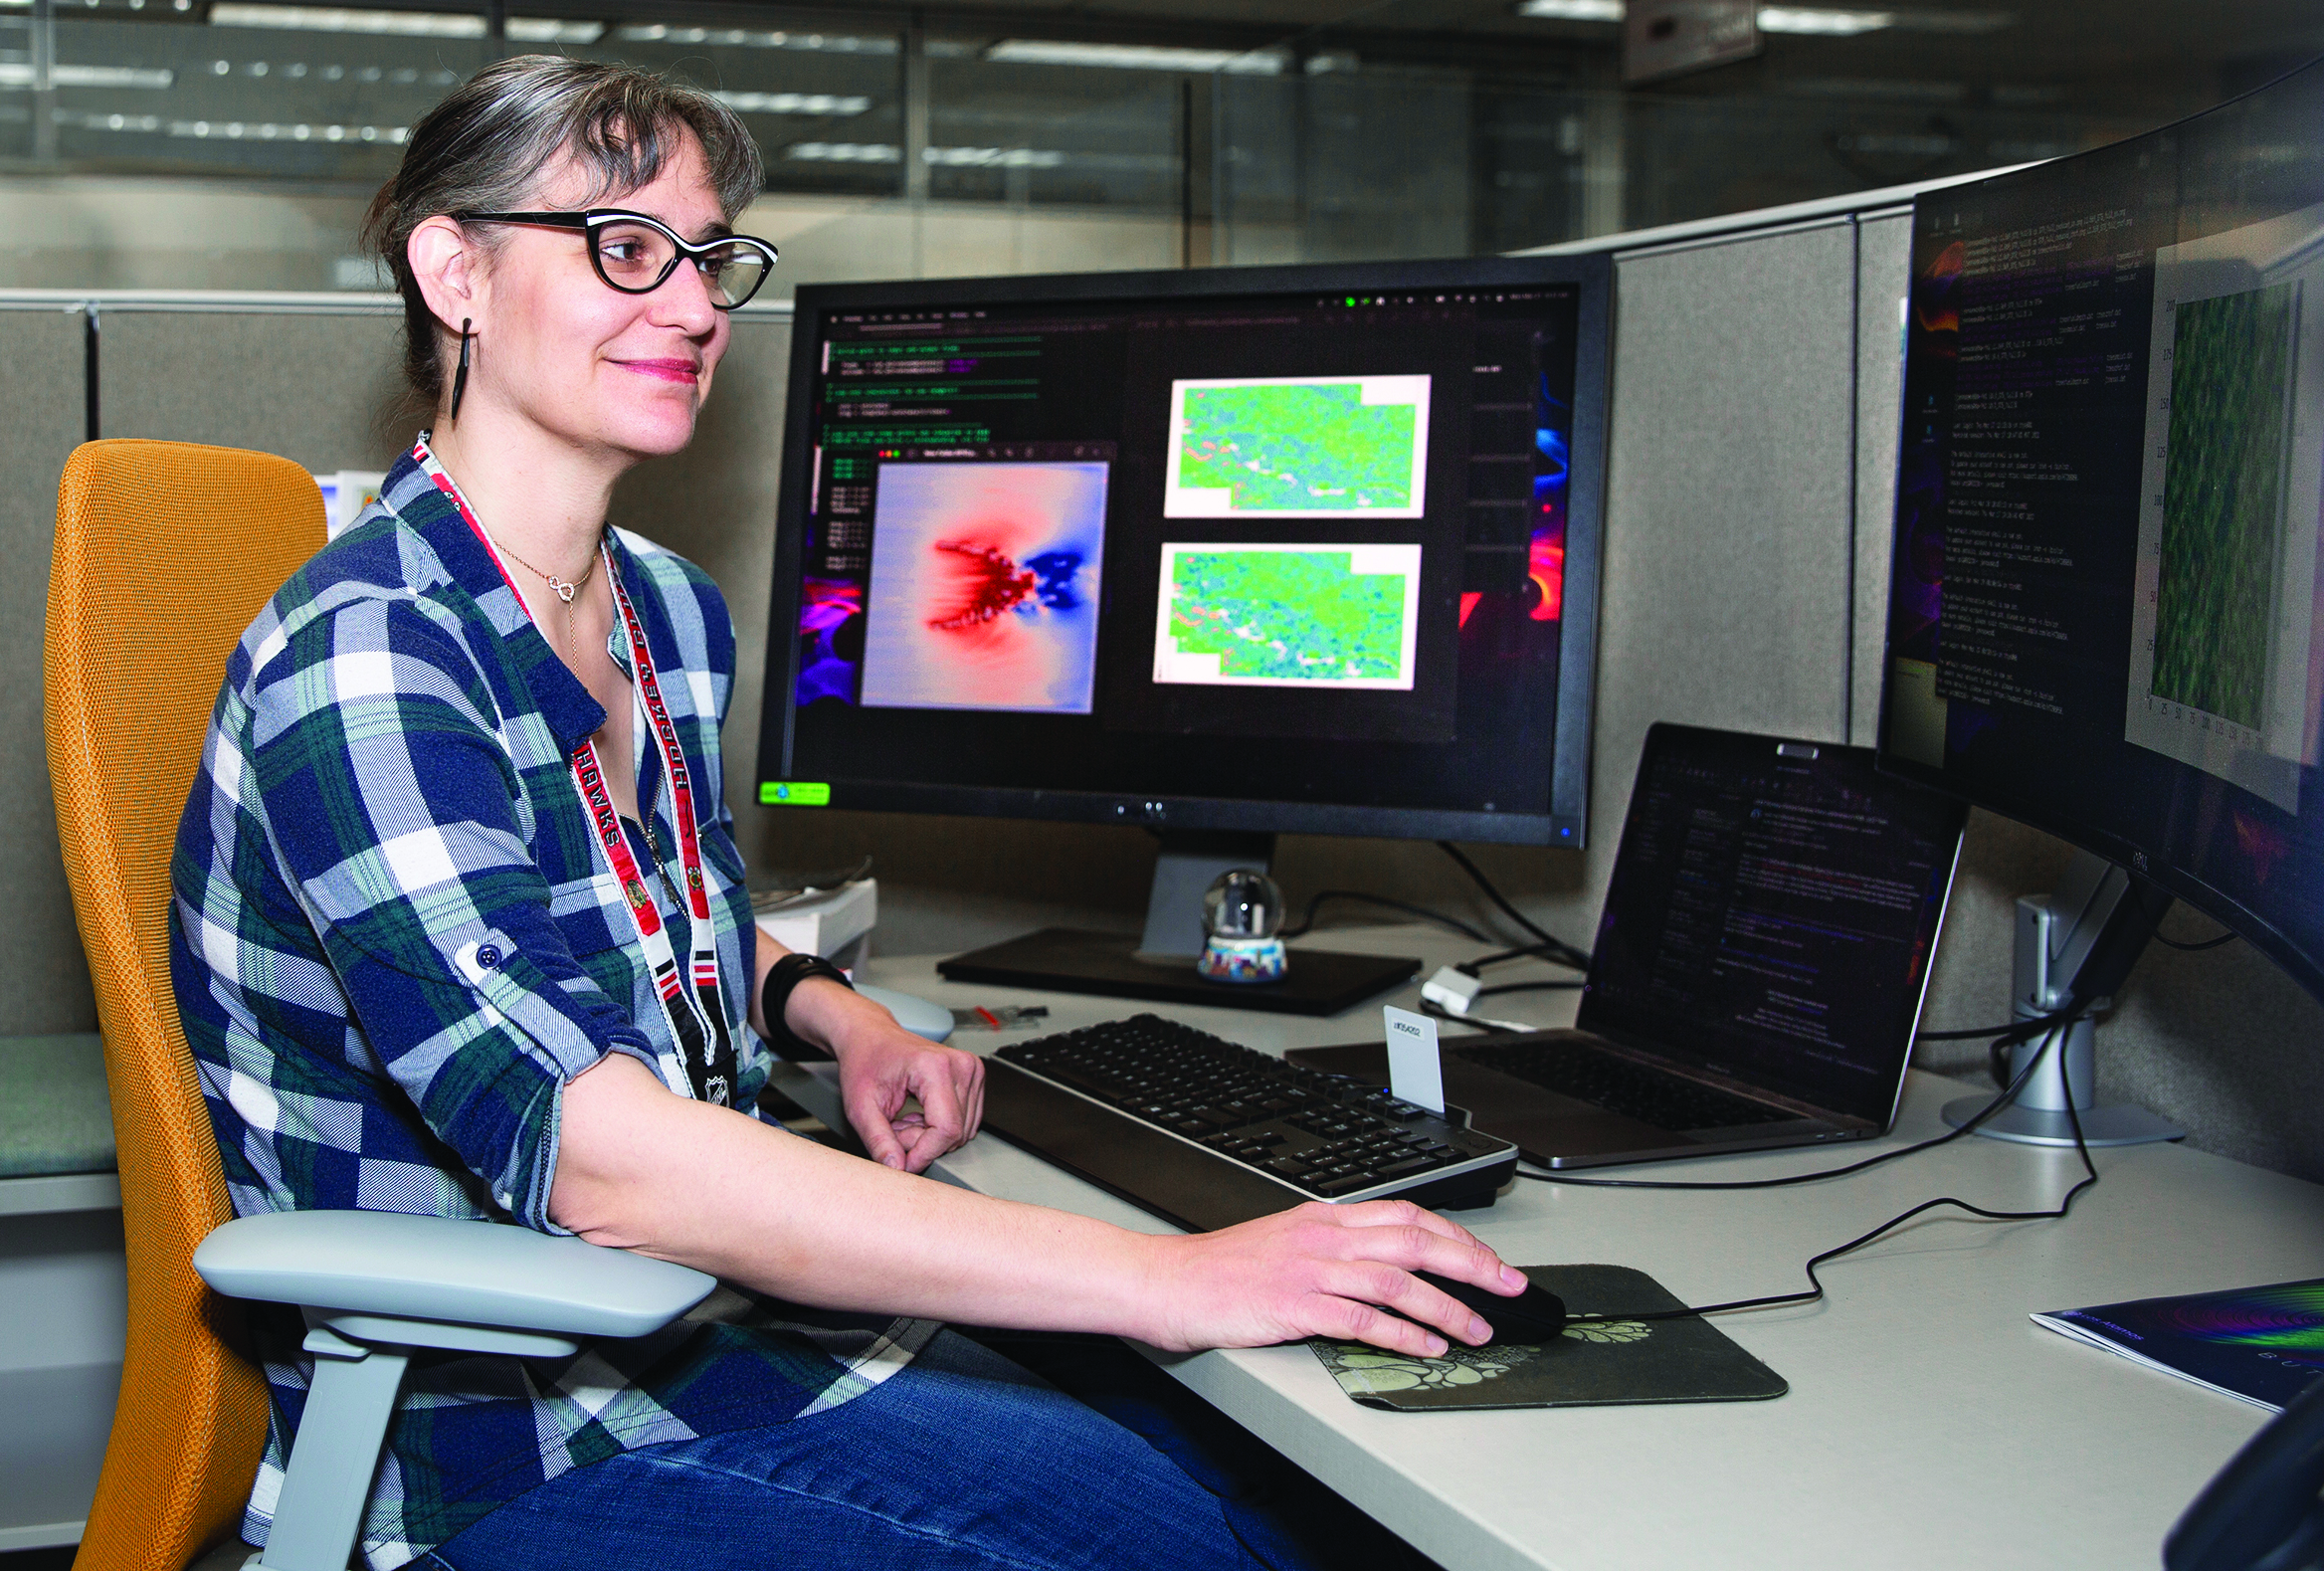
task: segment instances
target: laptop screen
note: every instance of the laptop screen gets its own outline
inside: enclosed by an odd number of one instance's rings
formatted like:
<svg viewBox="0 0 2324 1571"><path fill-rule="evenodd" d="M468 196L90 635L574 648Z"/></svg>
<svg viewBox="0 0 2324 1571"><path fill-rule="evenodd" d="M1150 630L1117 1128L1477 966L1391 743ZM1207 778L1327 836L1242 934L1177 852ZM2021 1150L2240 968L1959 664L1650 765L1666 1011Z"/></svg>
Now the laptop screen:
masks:
<svg viewBox="0 0 2324 1571"><path fill-rule="evenodd" d="M1871 750L1662 724L1648 732L1577 1022L1582 1028L1829 1109L1885 1124L1890 1117L1915 1028L1967 811L1959 802L1874 772Z"/></svg>

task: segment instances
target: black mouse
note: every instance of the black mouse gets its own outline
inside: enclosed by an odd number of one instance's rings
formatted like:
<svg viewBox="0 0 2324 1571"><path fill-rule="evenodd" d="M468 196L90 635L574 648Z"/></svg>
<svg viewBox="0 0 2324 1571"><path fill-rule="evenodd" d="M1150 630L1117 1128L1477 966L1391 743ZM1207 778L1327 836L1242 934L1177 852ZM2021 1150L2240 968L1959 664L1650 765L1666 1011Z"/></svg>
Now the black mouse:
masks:
<svg viewBox="0 0 2324 1571"><path fill-rule="evenodd" d="M1454 1298L1484 1319L1492 1329L1488 1345L1502 1343L1540 1345L1557 1339L1567 1322L1568 1313L1562 1298L1537 1284L1529 1284L1521 1294L1505 1297L1488 1289L1422 1272L1414 1274L1423 1281Z"/></svg>

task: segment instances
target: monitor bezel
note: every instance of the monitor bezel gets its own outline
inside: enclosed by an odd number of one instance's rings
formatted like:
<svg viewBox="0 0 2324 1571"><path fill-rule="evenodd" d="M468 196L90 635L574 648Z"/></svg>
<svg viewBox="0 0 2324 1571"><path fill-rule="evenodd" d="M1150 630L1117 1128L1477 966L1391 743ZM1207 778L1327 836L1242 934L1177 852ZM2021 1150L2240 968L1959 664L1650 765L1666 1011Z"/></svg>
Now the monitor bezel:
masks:
<svg viewBox="0 0 2324 1571"><path fill-rule="evenodd" d="M2179 865L2109 831L2004 789L1969 785L1952 771L1897 754L1889 745L1895 668L1893 601L1898 563L1895 553L1903 500L1900 486L1889 509L1890 557L1882 600L1880 701L1874 739L1875 767L1884 773L1933 789L2060 840L2075 849L2105 859L2230 929L2282 968L2313 997L2324 1002L2324 956L2309 953L2267 918ZM2138 136L2058 159L1915 195L1908 258L1918 255L1931 203L1956 203L1967 194L1999 186L2072 178L2072 166L2104 157L2119 157L2127 146L2178 135L2183 128L2319 66L2315 62L2227 102ZM1911 363L1909 334L1899 353L1896 449L1899 475L1906 456L1904 383Z"/></svg>
<svg viewBox="0 0 2324 1571"><path fill-rule="evenodd" d="M1608 446L1613 311L1611 260L1593 255L1026 276L800 286L794 297L760 736L752 796L766 806L762 787L789 779L795 732L800 577L812 445L814 350L825 314L838 311L964 306L1041 299L1071 301L1508 287L1572 284L1580 288L1554 753L1548 813L1486 812L1238 798L961 786L836 776L834 805L852 809L1145 826L1158 829L1265 832L1581 847L1586 846Z"/></svg>

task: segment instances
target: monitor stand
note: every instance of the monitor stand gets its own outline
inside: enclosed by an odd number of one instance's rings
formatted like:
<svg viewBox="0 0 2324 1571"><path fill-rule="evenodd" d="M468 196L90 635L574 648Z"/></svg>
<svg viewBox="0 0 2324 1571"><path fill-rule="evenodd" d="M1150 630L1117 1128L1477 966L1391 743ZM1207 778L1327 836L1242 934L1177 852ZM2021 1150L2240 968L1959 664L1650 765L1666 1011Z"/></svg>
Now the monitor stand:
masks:
<svg viewBox="0 0 2324 1571"><path fill-rule="evenodd" d="M2014 1014L2021 1021L2065 1008L2074 992L2110 994L2124 979L2170 900L2112 863L2078 852L2052 895L2019 897L2013 987ZM2009 1075L2013 1082L2034 1056L2048 1050L2014 1101L1978 1127L1977 1134L2022 1143L2072 1147L2078 1123L2083 1143L2095 1148L2182 1139L2186 1131L2130 1102L2100 1105L2095 1097L2095 1024L2086 1013L2080 1020L2011 1048ZM1993 1098L1980 1094L1947 1102L1941 1114L1950 1125L1960 1128ZM2091 1012L2106 1008L2106 997L2092 997Z"/></svg>
<svg viewBox="0 0 2324 1571"><path fill-rule="evenodd" d="M1143 936L1068 928L1048 928L938 962L945 980L1301 1015L1335 1015L1417 976L1421 960L1293 948L1284 978L1270 983L1241 984L1210 981L1194 969L1206 938L1201 897L1218 875L1237 869L1267 870L1273 851L1273 835L1164 831L1151 889Z"/></svg>

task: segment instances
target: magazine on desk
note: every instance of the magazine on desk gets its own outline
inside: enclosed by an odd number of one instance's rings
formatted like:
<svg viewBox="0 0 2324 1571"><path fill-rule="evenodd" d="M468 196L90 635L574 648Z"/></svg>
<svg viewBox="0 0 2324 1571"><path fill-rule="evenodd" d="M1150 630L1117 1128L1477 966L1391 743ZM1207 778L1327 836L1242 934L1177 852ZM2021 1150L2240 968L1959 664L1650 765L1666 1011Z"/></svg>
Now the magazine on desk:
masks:
<svg viewBox="0 0 2324 1571"><path fill-rule="evenodd" d="M2141 1364L2277 1412L2324 1372L2324 1277L2193 1295L2156 1298L2033 1314L2034 1322Z"/></svg>

